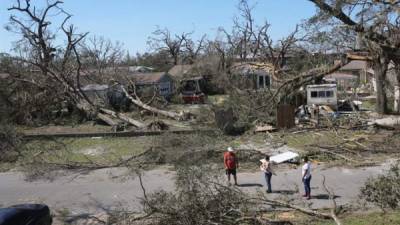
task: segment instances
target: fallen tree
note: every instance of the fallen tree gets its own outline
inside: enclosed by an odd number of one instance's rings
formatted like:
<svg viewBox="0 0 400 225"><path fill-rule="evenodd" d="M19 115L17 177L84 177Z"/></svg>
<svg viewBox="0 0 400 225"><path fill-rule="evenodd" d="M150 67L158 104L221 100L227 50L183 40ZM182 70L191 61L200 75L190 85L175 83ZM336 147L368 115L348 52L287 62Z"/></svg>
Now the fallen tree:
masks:
<svg viewBox="0 0 400 225"><path fill-rule="evenodd" d="M146 104L141 101L140 98L139 99L135 93L136 98L135 98L129 94L127 90L123 87L121 87L126 96L130 99L131 102L140 107L146 110L156 114L162 115L169 118L180 121L184 120L184 113L178 113L169 111L161 110Z"/></svg>
<svg viewBox="0 0 400 225"><path fill-rule="evenodd" d="M146 127L146 125L124 114L118 113L112 110L102 108L91 101L81 89L81 81L82 67L80 46L88 33L77 34L73 24L66 26L71 16L61 8L63 1L49 1L43 10L37 10L35 6L32 6L30 0L21 1L17 0L17 4L7 10L18 13L19 17L12 15L7 29L20 34L22 39L18 42L17 49L24 49L19 57L14 59L28 65L26 70L35 71L41 71L36 74L27 74L30 81L34 84L49 90L49 93L53 93L62 100L66 101L91 119L100 119L114 128L119 126L121 120L140 128ZM65 15L62 24L56 29L61 30L67 42L64 46L55 44L57 33L51 30L52 21L48 20L50 12L56 15ZM153 110L141 102L136 100L136 104L148 109ZM177 115L171 115L177 118Z"/></svg>
<svg viewBox="0 0 400 225"><path fill-rule="evenodd" d="M366 47L358 46L359 50L367 50L369 54L368 58L372 64L374 72L376 91L376 112L383 114L388 114L387 94L386 91L387 87L386 78L388 69L391 62L395 65L398 64L400 55L398 34L400 29L399 23L397 22L400 17L398 13L399 5L399 1L381 1L371 0L349 1L335 0L331 1L325 0L310 0L319 10L318 14L312 18L316 21L324 23L324 30L328 30L330 26L338 27L343 26L356 33L361 41L366 43ZM393 93L398 95L398 89ZM395 111L400 110L396 106ZM399 81L396 75L396 80Z"/></svg>
<svg viewBox="0 0 400 225"><path fill-rule="evenodd" d="M335 65L330 68L325 67L312 69L292 78L285 80L283 80L281 84L271 96L271 101L268 101L268 104L258 107L257 110L267 107L271 106L271 102L273 102L275 106L281 102L281 100L297 91L298 89L306 84L312 83L313 81L322 79L325 76L334 72L335 72L348 63L348 60L344 60L339 63ZM278 96L283 93L279 100L275 100Z"/></svg>
<svg viewBox="0 0 400 225"><path fill-rule="evenodd" d="M100 111L105 113L114 117L122 120L129 123L130 124L136 127L141 128L145 128L146 126L145 124L137 120L131 118L125 114L116 112L108 109L102 108L100 108Z"/></svg>

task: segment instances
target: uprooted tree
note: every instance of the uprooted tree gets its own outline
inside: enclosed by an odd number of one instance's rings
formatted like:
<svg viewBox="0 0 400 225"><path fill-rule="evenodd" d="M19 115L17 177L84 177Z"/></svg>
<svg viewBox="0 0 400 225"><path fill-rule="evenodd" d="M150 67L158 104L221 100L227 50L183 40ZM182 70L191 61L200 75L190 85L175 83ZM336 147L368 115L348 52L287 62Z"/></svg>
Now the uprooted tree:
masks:
<svg viewBox="0 0 400 225"><path fill-rule="evenodd" d="M97 70L105 69L107 61L116 57L122 52L117 49L111 49L112 45L102 39L98 40L94 39L90 39L86 41L91 43L92 48L88 45L82 46L88 33L78 33L74 25L69 24L70 15L61 8L63 1L50 1L44 9L40 10L31 4L30 0L21 1L17 0L16 4L8 10L14 13L10 18L10 23L6 28L21 35L21 39L17 42L16 49L20 55L14 59L26 67L25 71L19 73L27 83L36 87L40 90L39 94L49 97L49 99L58 103L66 102L82 112L89 118L97 118L115 127L119 124L115 119L116 118L136 126L143 124L120 113L105 109L90 100L81 89L81 80L83 75L89 75L83 66L83 62L92 58ZM57 28L50 15L64 15L61 25ZM59 45L58 43L61 35L64 36L65 45ZM145 105L138 106L150 111L154 109ZM132 103L142 102L138 99ZM109 58L98 58L101 56L106 56ZM106 54L100 54L99 51L103 51Z"/></svg>

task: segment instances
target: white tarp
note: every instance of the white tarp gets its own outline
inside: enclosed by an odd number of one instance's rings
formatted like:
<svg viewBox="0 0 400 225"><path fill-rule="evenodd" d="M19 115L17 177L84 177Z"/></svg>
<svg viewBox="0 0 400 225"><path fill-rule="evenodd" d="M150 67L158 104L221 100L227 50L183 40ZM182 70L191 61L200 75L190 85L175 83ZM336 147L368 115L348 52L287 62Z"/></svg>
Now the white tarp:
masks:
<svg viewBox="0 0 400 225"><path fill-rule="evenodd" d="M272 161L276 163L282 163L296 158L299 157L299 154L294 152L293 152L290 151L286 152L273 156L270 157L270 161Z"/></svg>

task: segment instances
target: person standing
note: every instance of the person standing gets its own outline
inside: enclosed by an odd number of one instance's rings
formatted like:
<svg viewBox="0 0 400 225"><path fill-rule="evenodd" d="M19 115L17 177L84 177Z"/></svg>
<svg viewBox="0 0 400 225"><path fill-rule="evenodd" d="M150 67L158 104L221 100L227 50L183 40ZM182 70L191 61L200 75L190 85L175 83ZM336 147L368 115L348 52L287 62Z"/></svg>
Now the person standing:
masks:
<svg viewBox="0 0 400 225"><path fill-rule="evenodd" d="M238 185L237 180L236 170L239 166L238 160L235 153L234 154L234 150L232 147L228 147L227 152L224 153L224 164L226 172L228 179L229 184L230 182L231 175L233 175L235 185Z"/></svg>
<svg viewBox="0 0 400 225"><path fill-rule="evenodd" d="M305 193L303 196L304 197L308 200L311 199L311 188L310 184L312 176L311 175L311 164L309 161L308 156L304 157L304 164L302 168L302 181L304 185Z"/></svg>
<svg viewBox="0 0 400 225"><path fill-rule="evenodd" d="M267 187L267 193L271 193L272 192L271 181L272 175L276 175L272 168L272 162L270 162L270 158L269 155L266 155L264 159L260 160L262 164L261 163L260 169L264 172L264 176L266 181Z"/></svg>

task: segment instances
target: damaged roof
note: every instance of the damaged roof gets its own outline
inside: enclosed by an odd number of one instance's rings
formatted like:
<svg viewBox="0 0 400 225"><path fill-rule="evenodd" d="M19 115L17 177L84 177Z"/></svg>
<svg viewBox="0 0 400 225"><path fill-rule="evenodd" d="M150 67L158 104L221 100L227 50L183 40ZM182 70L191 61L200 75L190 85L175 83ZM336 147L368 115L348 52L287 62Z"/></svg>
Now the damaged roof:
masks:
<svg viewBox="0 0 400 225"><path fill-rule="evenodd" d="M239 63L235 63L231 66L231 70L233 73L237 73L245 75L254 74L268 74L273 80L277 81L279 80L274 72L274 65L270 63L254 62L243 62Z"/></svg>
<svg viewBox="0 0 400 225"><path fill-rule="evenodd" d="M250 63L246 62L244 63L234 63L234 64L231 68L234 72L247 73L253 73L258 71L271 72L274 70L274 66L273 65L269 63L265 63L251 62Z"/></svg>
<svg viewBox="0 0 400 225"><path fill-rule="evenodd" d="M338 72L336 72L325 76L326 79L335 79L348 80L357 79L358 77L358 76L351 74L344 73Z"/></svg>
<svg viewBox="0 0 400 225"><path fill-rule="evenodd" d="M82 91L103 91L108 89L110 87L107 85L94 84L90 84L85 86L82 88Z"/></svg>
<svg viewBox="0 0 400 225"><path fill-rule="evenodd" d="M130 79L131 78L138 84L153 84L158 83L165 77L169 77L169 74L166 72L154 72L152 73L142 73L134 74L130 75Z"/></svg>
<svg viewBox="0 0 400 225"><path fill-rule="evenodd" d="M362 60L352 60L341 68L339 69L342 70L364 70L368 69L368 63L366 61Z"/></svg>
<svg viewBox="0 0 400 225"><path fill-rule="evenodd" d="M182 78L188 75L191 73L194 66L192 65L176 65L172 67L168 72L171 76L179 78Z"/></svg>

